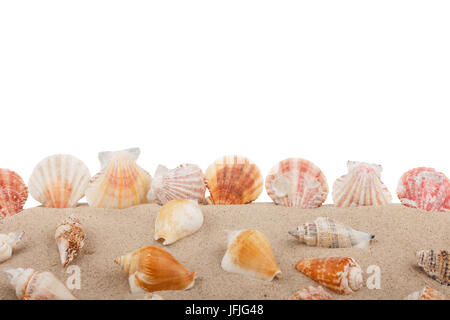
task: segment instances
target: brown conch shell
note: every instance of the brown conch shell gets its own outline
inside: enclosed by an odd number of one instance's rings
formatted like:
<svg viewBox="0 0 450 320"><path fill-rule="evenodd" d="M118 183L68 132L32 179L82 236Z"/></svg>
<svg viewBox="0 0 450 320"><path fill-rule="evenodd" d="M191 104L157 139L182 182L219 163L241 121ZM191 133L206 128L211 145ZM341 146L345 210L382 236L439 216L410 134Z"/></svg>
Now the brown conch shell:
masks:
<svg viewBox="0 0 450 320"><path fill-rule="evenodd" d="M61 263L65 267L78 255L79 251L83 248L84 244L85 237L85 233L82 227L79 219L73 216L68 216L57 228L55 234L55 238L60 256Z"/></svg>
<svg viewBox="0 0 450 320"><path fill-rule="evenodd" d="M405 300L450 300L450 297L446 296L442 293L428 286L425 286L421 291L417 291L412 293L405 298Z"/></svg>
<svg viewBox="0 0 450 320"><path fill-rule="evenodd" d="M431 250L421 250L416 252L416 256L418 265L433 279L440 283L440 284L450 286L450 266L449 255L448 251L444 250L439 251Z"/></svg>
<svg viewBox="0 0 450 320"><path fill-rule="evenodd" d="M300 290L296 292L287 299L289 300L334 300L333 297L324 290L323 287L319 286L317 287L309 286L309 287L302 290Z"/></svg>

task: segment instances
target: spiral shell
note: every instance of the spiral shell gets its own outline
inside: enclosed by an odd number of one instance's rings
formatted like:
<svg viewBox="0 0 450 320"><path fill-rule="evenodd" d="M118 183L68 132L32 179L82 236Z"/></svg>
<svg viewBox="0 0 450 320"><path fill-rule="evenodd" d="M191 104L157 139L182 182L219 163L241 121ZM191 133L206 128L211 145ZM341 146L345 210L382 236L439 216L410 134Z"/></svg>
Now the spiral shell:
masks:
<svg viewBox="0 0 450 320"><path fill-rule="evenodd" d="M416 252L417 264L426 272L428 276L440 283L440 284L450 286L450 266L449 255L448 251L444 250L439 251L433 250L421 250Z"/></svg>
<svg viewBox="0 0 450 320"><path fill-rule="evenodd" d="M28 195L28 190L21 177L16 173L8 169L0 169L0 219L4 218L4 217L13 215L21 211L27 199Z"/></svg>
<svg viewBox="0 0 450 320"><path fill-rule="evenodd" d="M64 268L73 261L83 247L85 238L85 233L82 227L79 219L73 216L68 216L57 228L55 234L55 238L60 256L61 262Z"/></svg>
<svg viewBox="0 0 450 320"><path fill-rule="evenodd" d="M414 292L409 295L404 299L406 300L450 300L450 297L446 296L442 293L428 286L427 286L422 289L422 290Z"/></svg>
<svg viewBox="0 0 450 320"><path fill-rule="evenodd" d="M319 286L318 287L308 286L310 287L298 291L288 298L288 300L334 300L333 297L324 290L323 287Z"/></svg>
<svg viewBox="0 0 450 320"><path fill-rule="evenodd" d="M12 255L14 250L23 237L24 232L12 232L8 234L0 234L0 263L1 263L11 258Z"/></svg>

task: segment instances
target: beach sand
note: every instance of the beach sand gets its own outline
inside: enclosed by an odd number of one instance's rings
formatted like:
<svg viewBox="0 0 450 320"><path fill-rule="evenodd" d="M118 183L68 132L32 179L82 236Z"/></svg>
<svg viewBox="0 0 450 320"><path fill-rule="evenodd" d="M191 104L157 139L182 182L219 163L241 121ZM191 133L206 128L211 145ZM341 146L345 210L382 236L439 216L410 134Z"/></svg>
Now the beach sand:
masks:
<svg viewBox="0 0 450 320"><path fill-rule="evenodd" d="M81 253L71 264L81 267L81 289L72 291L78 299L133 299L142 297L130 294L127 276L113 261L116 257L138 248L149 245L164 247L189 269L197 272L198 276L193 288L185 291L162 291L157 293L167 299L285 299L297 290L318 284L296 270L294 266L299 259L309 257L350 256L354 258L365 272L370 265L379 265L381 272L381 289L368 289L366 286L351 295L343 296L326 289L336 299L401 299L427 285L450 296L450 287L442 285L430 278L416 265L414 251L421 249L450 249L450 213L431 213L405 207L397 204L375 207L339 208L329 205L314 209L305 210L283 207L267 203L257 203L246 205L224 206L202 206L205 219L202 228L196 233L169 246L163 246L160 242L153 240L155 218L161 206L150 204L138 206L123 210L95 209L84 205L71 209L53 209L38 207L25 210L0 222L0 232L25 231L23 239L10 260L0 264L0 268L7 267L30 267L42 271L51 271L64 282L70 276L60 264L54 236L56 225L72 213L80 219L87 235L86 244ZM272 244L277 262L282 271L281 277L270 282L250 278L237 274L228 273L221 269L221 261L227 246L227 236L225 231L245 228L256 229L264 233ZM375 234L375 241L366 249L330 249L305 246L289 235L287 231L303 223L312 221L318 216L329 216L358 230ZM0 299L16 299L15 292L9 284L6 274L0 272ZM365 281L371 274L363 273Z"/></svg>

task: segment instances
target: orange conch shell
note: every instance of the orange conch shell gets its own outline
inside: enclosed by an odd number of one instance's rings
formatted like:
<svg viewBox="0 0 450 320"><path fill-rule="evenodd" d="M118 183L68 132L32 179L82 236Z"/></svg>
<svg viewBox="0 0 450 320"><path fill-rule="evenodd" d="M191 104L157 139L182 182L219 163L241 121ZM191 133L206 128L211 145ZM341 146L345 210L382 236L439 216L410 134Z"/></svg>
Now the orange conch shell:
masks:
<svg viewBox="0 0 450 320"><path fill-rule="evenodd" d="M450 297L446 296L442 293L428 286L425 286L421 291L417 291L412 293L405 298L405 300L450 300Z"/></svg>
<svg viewBox="0 0 450 320"><path fill-rule="evenodd" d="M28 195L28 190L21 177L16 173L8 169L0 169L0 219L4 218L4 217L13 215L21 211L27 199Z"/></svg>
<svg viewBox="0 0 450 320"><path fill-rule="evenodd" d="M324 290L323 287L319 286L317 287L309 286L308 288L295 292L293 295L288 298L288 300L334 300L333 297Z"/></svg>
<svg viewBox="0 0 450 320"><path fill-rule="evenodd" d="M448 251L443 250L439 251L433 250L421 250L416 252L417 264L433 279L440 283L440 284L450 286L450 262L449 255Z"/></svg>

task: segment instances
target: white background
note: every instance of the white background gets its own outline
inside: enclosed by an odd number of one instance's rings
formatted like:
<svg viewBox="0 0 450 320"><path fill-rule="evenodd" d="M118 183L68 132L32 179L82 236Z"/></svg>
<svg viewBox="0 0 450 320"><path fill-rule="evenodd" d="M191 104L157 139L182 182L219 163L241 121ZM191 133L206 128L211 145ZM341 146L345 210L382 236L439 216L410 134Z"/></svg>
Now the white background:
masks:
<svg viewBox="0 0 450 320"><path fill-rule="evenodd" d="M257 163L264 175L277 162L287 157L303 157L316 163L326 174L330 187L336 178L345 173L347 160L359 160L383 164L382 178L394 195L398 179L403 172L417 166L431 166L450 175L448 111L450 104L450 1L279 1L167 1L23 1L0 1L0 127L1 133L0 166L17 171L27 182L35 164L46 156L57 153L70 153L83 160L94 175L99 169L97 152L138 146L143 150L138 163L152 173L160 163L172 167L187 162L198 164L204 169L218 157L233 153L247 156ZM264 191L259 201L270 200ZM30 198L27 207L37 204Z"/></svg>

